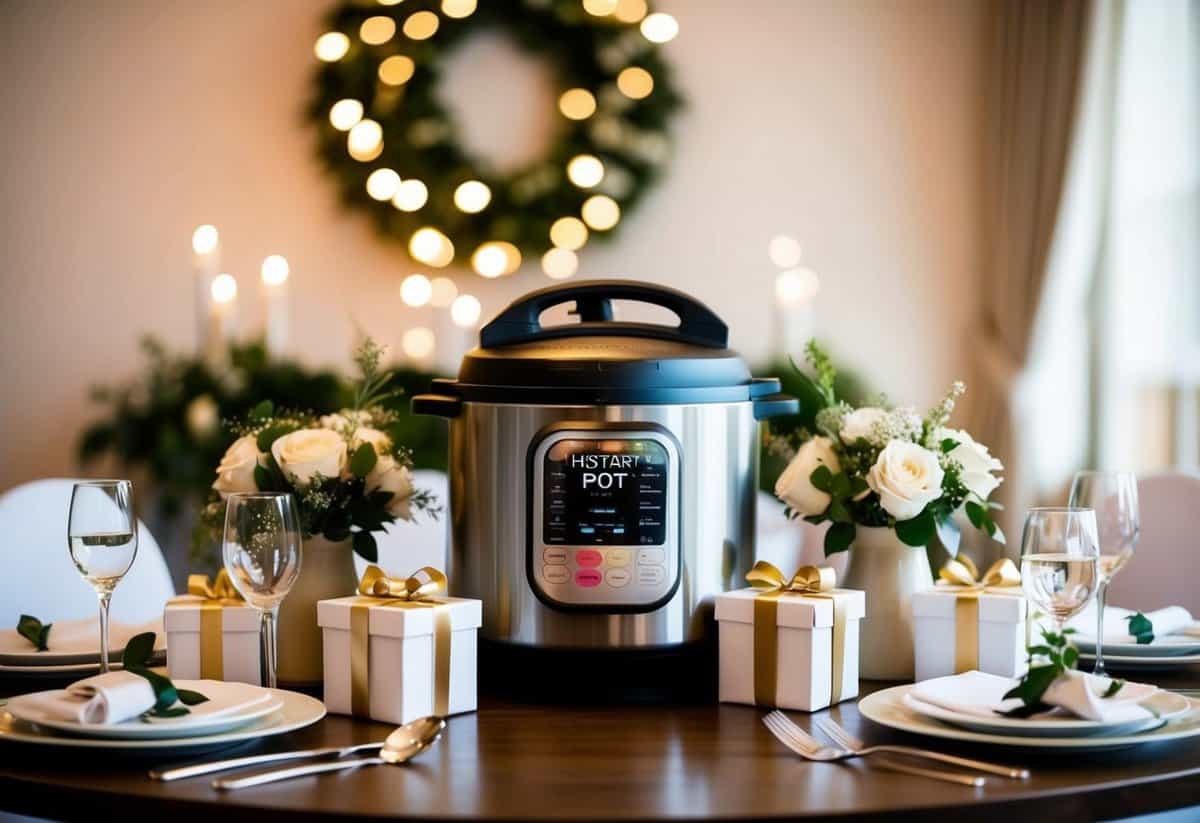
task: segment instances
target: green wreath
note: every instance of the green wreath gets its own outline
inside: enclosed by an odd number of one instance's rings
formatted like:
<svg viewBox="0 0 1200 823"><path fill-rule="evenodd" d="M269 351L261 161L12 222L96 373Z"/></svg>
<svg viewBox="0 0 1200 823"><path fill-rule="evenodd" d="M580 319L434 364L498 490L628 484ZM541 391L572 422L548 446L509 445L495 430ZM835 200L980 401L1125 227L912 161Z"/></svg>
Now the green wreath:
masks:
<svg viewBox="0 0 1200 823"><path fill-rule="evenodd" d="M414 260L440 269L456 260L491 278L513 272L525 257L540 257L544 271L552 277L570 277L577 264L575 252L591 239L608 239L662 171L670 151L667 122L682 102L657 45L673 37L678 27L669 15L651 13L645 0L380 0L377 5L352 0L339 4L327 18L328 29L313 48L319 63L309 117L319 132L319 157L338 182L344 202L369 212L382 234L403 241ZM543 158L513 173L502 174L466 152L457 140L454 120L435 94L442 59L472 34L489 25L508 29L522 49L551 59L562 82L557 104L562 126Z"/></svg>

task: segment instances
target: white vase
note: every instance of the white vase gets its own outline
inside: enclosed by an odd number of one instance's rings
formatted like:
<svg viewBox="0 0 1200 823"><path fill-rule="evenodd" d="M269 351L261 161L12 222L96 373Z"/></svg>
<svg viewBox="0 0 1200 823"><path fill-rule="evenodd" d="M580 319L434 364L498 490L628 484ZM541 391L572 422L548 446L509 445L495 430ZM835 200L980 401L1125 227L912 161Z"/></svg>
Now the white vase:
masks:
<svg viewBox="0 0 1200 823"><path fill-rule="evenodd" d="M320 536L304 538L300 575L280 607L277 632L278 658L277 677L281 687L313 687L323 683L322 633L317 621L316 601L353 594L358 584L350 540L334 543Z"/></svg>
<svg viewBox="0 0 1200 823"><path fill-rule="evenodd" d="M914 673L912 595L934 586L926 549L905 545L891 528L857 526L855 539L850 548L847 569L841 587L866 591L866 616L860 624L860 677L873 680L912 680Z"/></svg>

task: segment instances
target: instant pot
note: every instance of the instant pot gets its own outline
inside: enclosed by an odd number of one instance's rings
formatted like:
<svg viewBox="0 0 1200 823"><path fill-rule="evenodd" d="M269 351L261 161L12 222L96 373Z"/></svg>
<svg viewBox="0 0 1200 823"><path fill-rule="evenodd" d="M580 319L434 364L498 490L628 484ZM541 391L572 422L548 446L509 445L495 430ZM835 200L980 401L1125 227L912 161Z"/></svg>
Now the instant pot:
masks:
<svg viewBox="0 0 1200 823"><path fill-rule="evenodd" d="M674 684L690 678L688 665L706 666L713 595L742 585L754 558L755 508L761 419L799 411L797 399L781 394L778 379L752 377L743 359L727 347L727 326L710 309L680 291L633 281L591 281L540 289L517 300L481 329L479 346L464 356L457 380L435 380L430 393L413 397L412 410L449 420L450 548L447 567L452 595L482 599L481 674L487 684L501 680L518 690L574 678L574 688L654 685L657 675ZM637 301L662 307L677 315L678 325L615 321L613 300ZM544 311L571 302L578 323L542 326Z"/></svg>

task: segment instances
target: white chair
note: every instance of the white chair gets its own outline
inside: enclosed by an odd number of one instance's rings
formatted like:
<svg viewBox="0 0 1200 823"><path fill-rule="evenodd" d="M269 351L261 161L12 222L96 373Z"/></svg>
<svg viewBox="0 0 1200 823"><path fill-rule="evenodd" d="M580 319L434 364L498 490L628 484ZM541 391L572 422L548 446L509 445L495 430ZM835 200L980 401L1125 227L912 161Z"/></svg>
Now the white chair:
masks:
<svg viewBox="0 0 1200 823"><path fill-rule="evenodd" d="M1138 482L1140 537L1136 552L1124 569L1113 578L1108 597L1108 604L1145 611L1172 605L1182 605L1200 619L1200 586L1196 581L1194 572L1200 553L1200 474L1170 472L1140 478Z"/></svg>
<svg viewBox="0 0 1200 823"><path fill-rule="evenodd" d="M378 548L378 565L389 574L406 576L424 566L433 566L444 571L446 567L446 555L448 544L448 478L442 471L420 469L413 472L414 487L431 491L444 510L436 520L429 516L418 514L413 522L399 521L388 526L385 533L375 535ZM361 557L355 555L356 570L360 578L367 564Z"/></svg>
<svg viewBox="0 0 1200 823"><path fill-rule="evenodd" d="M44 479L18 486L0 495L0 563L5 571L0 576L0 627L13 628L23 612L47 621L93 617L98 611L94 590L82 578L72 562L67 546L67 525L72 488L75 481L71 479ZM138 624L160 617L166 600L174 594L171 578L157 543L143 523L139 520L137 554L131 569L116 588L111 603L111 616L114 621Z"/></svg>

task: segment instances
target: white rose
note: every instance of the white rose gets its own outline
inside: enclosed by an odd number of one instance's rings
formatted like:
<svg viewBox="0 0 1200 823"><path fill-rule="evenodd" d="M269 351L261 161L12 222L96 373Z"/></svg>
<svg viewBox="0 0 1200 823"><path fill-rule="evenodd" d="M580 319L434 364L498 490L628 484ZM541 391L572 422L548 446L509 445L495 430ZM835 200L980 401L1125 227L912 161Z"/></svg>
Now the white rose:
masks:
<svg viewBox="0 0 1200 823"><path fill-rule="evenodd" d="M826 437L813 437L802 445L796 455L778 479L775 488L775 495L801 516L822 514L829 505L831 498L829 494L814 487L810 479L812 473L819 465L825 465L835 474L840 472L840 464L832 446L832 441Z"/></svg>
<svg viewBox="0 0 1200 823"><path fill-rule="evenodd" d="M853 411L844 416L842 426L839 433L843 442L847 444L854 444L860 439L870 440L873 427L887 417L888 412L884 409L876 407L864 407Z"/></svg>
<svg viewBox="0 0 1200 823"><path fill-rule="evenodd" d="M318 475L327 478L336 478L342 473L347 461L347 445L341 435L334 431L326 429L303 429L282 436L274 441L271 451L282 472L300 487L308 485Z"/></svg>
<svg viewBox="0 0 1200 823"><path fill-rule="evenodd" d="M203 438L216 432L219 426L219 408L214 399L208 394L196 397L188 406L185 413L186 424L189 431L194 437Z"/></svg>
<svg viewBox="0 0 1200 823"><path fill-rule="evenodd" d="M256 491L257 487L254 476L254 470L264 455L258 450L255 436L247 435L235 441L228 449L217 468L217 477L212 486L224 500L230 493Z"/></svg>
<svg viewBox="0 0 1200 823"><path fill-rule="evenodd" d="M882 508L898 520L909 520L920 514L927 504L941 496L944 473L934 453L914 443L893 439L880 453L875 464L869 470L866 478L869 487L879 495Z"/></svg>
<svg viewBox="0 0 1200 823"><path fill-rule="evenodd" d="M970 434L963 430L945 428L938 431L936 440L953 439L958 444L948 453L948 457L958 462L962 467L960 478L964 486L971 492L984 500L1001 484L1001 478L994 477L993 472L1003 471L1003 463L991 455L987 447L974 440Z"/></svg>
<svg viewBox="0 0 1200 823"><path fill-rule="evenodd" d="M369 427L360 426L355 430L353 439L352 450L356 449L365 442L372 445L377 453L381 455L388 453L392 445L391 438L383 432Z"/></svg>
<svg viewBox="0 0 1200 823"><path fill-rule="evenodd" d="M407 521L412 520L410 498L413 490L411 473L407 467L399 463L390 455L379 455L374 467L365 479L366 491L387 491L393 494L387 505L389 513L400 519Z"/></svg>

